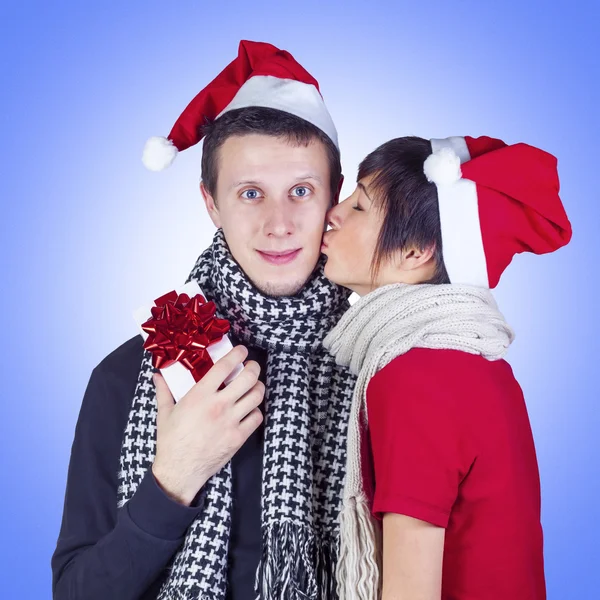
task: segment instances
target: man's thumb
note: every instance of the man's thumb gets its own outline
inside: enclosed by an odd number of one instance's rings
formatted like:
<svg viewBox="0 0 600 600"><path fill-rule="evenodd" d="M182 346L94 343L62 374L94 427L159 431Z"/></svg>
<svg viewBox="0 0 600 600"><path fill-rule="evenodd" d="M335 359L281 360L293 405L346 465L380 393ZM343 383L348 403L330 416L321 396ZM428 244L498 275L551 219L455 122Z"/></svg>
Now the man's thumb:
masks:
<svg viewBox="0 0 600 600"><path fill-rule="evenodd" d="M157 420L161 420L170 413L175 405L173 397L163 377L160 373L153 373L153 380L155 385L158 411L158 415Z"/></svg>

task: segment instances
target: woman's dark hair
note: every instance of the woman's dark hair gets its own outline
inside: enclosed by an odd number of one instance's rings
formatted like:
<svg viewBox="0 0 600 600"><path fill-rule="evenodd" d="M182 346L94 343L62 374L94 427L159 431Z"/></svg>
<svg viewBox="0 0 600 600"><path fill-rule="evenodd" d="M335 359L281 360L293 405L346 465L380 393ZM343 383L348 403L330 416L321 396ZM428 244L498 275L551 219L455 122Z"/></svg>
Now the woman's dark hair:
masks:
<svg viewBox="0 0 600 600"><path fill-rule="evenodd" d="M202 128L204 136L201 169L201 176L204 184L209 193L214 196L217 182L219 166L219 149L229 137L256 134L266 135L284 139L298 146L306 146L314 140L322 142L326 149L329 164L331 196L332 200L338 192L341 174L340 152L331 139L321 130L314 125L301 118L286 112L271 108L257 107L248 107L229 111L215 121L207 122Z"/></svg>
<svg viewBox="0 0 600 600"><path fill-rule="evenodd" d="M369 154L360 164L357 181L373 176L369 186L374 202L382 212L384 217L371 268L374 280L383 262L395 253L413 246L422 250L433 247L436 270L433 277L426 283L442 284L450 282L443 260L441 228L436 184L428 182L423 169L425 160L432 152L431 142L418 137L403 137L388 141Z"/></svg>

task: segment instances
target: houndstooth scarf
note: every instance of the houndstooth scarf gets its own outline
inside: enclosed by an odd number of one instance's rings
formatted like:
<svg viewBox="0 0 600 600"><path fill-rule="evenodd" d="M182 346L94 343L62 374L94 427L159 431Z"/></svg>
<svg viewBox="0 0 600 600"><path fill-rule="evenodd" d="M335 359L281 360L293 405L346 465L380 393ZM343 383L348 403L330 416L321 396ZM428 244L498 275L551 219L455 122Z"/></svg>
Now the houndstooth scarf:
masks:
<svg viewBox="0 0 600 600"><path fill-rule="evenodd" d="M322 339L348 308L346 291L324 279L322 261L303 289L294 297L268 297L257 291L231 256L222 231L218 230L211 245L199 258L187 281L196 280L207 297L215 301L220 317L230 320L232 335L242 343L267 350L265 409L265 433L262 492L262 553L256 579L256 594L262 600L328 600L336 597L334 576L338 550L339 528L338 523L345 469L344 455L346 431L355 379L322 348ZM159 596L159 600L200 599L220 600L225 598L227 586L227 561L232 505L231 467L230 463L206 483L204 509L188 530L183 546L175 556ZM131 498L155 456L157 410L150 353L145 351L124 437L120 460L119 507Z"/></svg>
<svg viewBox="0 0 600 600"><path fill-rule="evenodd" d="M424 284L418 285L392 284L378 289L366 295L353 305L324 340L324 344L336 358L338 364L348 366L358 377L352 405L348 434L347 463L343 505L340 520L340 553L337 568L338 592L341 600L378 600L381 592L381 529L372 516L361 473L361 453L365 449L364 439L367 427L366 391L370 379L381 369L397 357L414 348L451 349L480 355L489 360L497 360L503 357L515 336L498 309L490 290L473 286Z"/></svg>

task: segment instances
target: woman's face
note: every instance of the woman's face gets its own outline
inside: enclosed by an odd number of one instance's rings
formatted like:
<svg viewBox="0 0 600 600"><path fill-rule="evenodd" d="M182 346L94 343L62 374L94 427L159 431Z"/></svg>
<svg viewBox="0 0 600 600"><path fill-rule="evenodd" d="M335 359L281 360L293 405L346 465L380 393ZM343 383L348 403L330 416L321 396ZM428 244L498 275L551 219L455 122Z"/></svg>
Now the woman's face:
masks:
<svg viewBox="0 0 600 600"><path fill-rule="evenodd" d="M359 181L353 194L329 211L327 219L331 229L324 234L321 252L328 257L324 272L328 279L353 291L362 296L379 287L395 283L417 284L429 280L436 271L432 256L433 249L420 250L416 248L408 248L382 260L374 280L372 268L373 260L384 218L384 214L377 202L373 202L373 193L369 190L373 175Z"/></svg>
<svg viewBox="0 0 600 600"><path fill-rule="evenodd" d="M383 219L382 213L372 201L372 196L369 192L370 177L360 180L353 194L328 212L328 220L331 230L325 233L321 250L328 258L325 268L325 274L331 281L348 288L361 296L376 288L387 265L383 265L376 282L372 281L371 265Z"/></svg>

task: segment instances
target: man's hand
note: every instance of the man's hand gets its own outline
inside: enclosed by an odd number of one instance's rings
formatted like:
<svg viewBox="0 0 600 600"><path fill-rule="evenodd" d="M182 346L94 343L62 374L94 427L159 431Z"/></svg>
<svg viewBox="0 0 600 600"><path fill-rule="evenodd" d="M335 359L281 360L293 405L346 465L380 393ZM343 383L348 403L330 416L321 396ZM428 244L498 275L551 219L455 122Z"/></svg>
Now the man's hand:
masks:
<svg viewBox="0 0 600 600"><path fill-rule="evenodd" d="M161 374L154 374L158 406L157 427L157 451L152 470L157 481L164 491L175 500L189 506L205 482L226 464L262 422L263 417L259 407L264 396L264 384L258 380L260 367L255 361L248 361L241 373L228 385L219 392L219 387L236 367L246 359L248 352L244 346L237 346L212 366L209 372L176 404Z"/></svg>

